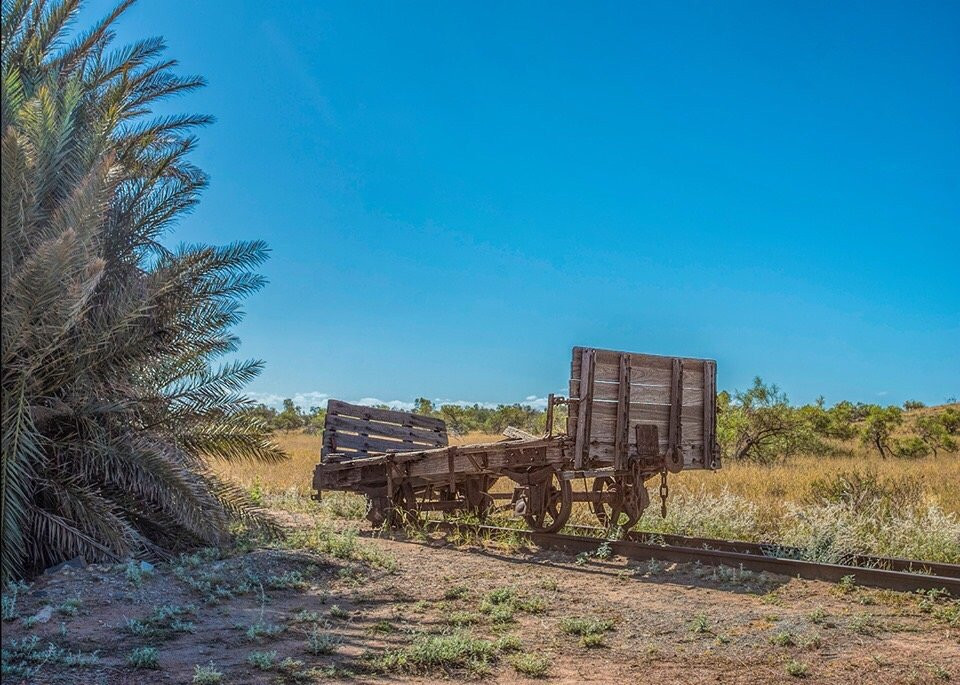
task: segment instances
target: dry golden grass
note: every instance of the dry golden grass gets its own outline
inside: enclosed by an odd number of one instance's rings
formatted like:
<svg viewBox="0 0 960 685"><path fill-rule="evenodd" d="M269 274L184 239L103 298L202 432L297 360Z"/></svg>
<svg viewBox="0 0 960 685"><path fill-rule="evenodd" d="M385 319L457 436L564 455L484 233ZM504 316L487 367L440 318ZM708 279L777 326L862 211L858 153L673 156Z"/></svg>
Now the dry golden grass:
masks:
<svg viewBox="0 0 960 685"><path fill-rule="evenodd" d="M756 503L771 515L777 515L788 501L798 502L809 496L814 481L852 470L871 471L885 481L909 476L922 482L925 494L947 511L960 512L960 456L947 454L912 460L893 459L883 460L868 452L854 449L854 456L844 457L799 456L782 464L767 466L748 463L726 463L721 471L713 472L687 472L670 478L670 485L674 492L694 492L704 488L707 492L718 493L726 490ZM243 464L218 467L219 472L247 488L257 485L266 492L288 492L292 489L302 496L310 495L313 470L319 459L321 435L277 432L274 439L291 456L290 460L281 464L268 466ZM500 436L472 433L451 439L451 444L465 444L499 440ZM496 489L503 490L510 486L503 480Z"/></svg>
<svg viewBox="0 0 960 685"><path fill-rule="evenodd" d="M880 460L875 454L859 454L849 457L832 457L800 456L778 465L765 466L741 462L727 462L719 472L696 471L684 473L672 480L676 487L689 491L698 490L702 487L709 492L718 493L724 489L769 508L780 510L784 501L801 501L810 494L814 482L845 472L856 470L874 472L881 481L891 481L905 477L917 479L922 483L924 493L947 511L960 512L960 458L957 454L911 460L897 459Z"/></svg>
<svg viewBox="0 0 960 685"><path fill-rule="evenodd" d="M644 530L732 539L775 540L806 550L811 559L833 561L851 550L884 556L898 556L960 563L960 455L884 460L852 443L844 447L851 456L835 457L800 456L770 467L748 463L728 463L718 472L693 471L671 476L667 518L659 517L658 478L647 482L653 502L638 525ZM220 467L218 472L248 488L271 497L271 506L302 507L311 492L312 475L320 454L321 436L279 432L274 438L291 457L289 461L274 466L250 465ZM837 483L828 483L841 473L869 498L862 504L823 500ZM338 492L336 497L325 498L327 506L351 511L350 518L362 516L364 501L356 495ZM570 523L596 525L596 519L586 504L575 503ZM453 440L457 444L496 441L499 437L474 433ZM521 521L504 512L494 515L498 525L522 525ZM504 477L493 488L499 492L509 492L513 484ZM576 490L585 486L582 482L574 482Z"/></svg>

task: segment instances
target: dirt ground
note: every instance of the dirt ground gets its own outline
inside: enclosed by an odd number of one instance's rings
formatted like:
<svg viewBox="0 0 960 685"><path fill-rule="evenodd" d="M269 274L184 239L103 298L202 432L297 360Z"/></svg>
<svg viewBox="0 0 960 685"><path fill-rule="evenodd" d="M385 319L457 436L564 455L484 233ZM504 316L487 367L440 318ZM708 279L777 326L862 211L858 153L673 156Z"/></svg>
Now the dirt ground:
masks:
<svg viewBox="0 0 960 685"><path fill-rule="evenodd" d="M455 545L439 538L390 539L362 530L357 538L321 530L315 538L280 547L239 549L222 558L213 553L198 554L142 571L139 565L88 566L43 576L19 593L3 624L4 683L174 683L427 682L470 680L507 683L521 682L786 683L936 683L960 679L960 605L949 600L689 565L641 564L597 555L587 558L480 543ZM452 635L481 644L468 654L444 641Z"/></svg>

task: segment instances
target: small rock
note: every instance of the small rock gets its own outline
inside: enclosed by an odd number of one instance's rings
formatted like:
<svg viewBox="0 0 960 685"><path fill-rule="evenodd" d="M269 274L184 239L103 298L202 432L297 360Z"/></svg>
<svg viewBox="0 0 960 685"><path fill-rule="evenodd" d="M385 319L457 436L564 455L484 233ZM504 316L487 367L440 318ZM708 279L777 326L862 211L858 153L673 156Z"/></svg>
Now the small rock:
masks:
<svg viewBox="0 0 960 685"><path fill-rule="evenodd" d="M73 568L80 569L86 565L85 559L81 555L70 560L61 563L49 568L44 571L44 575L51 575L61 571Z"/></svg>
<svg viewBox="0 0 960 685"><path fill-rule="evenodd" d="M34 623L47 623L51 618L53 614L53 609L52 605L46 605L30 619Z"/></svg>

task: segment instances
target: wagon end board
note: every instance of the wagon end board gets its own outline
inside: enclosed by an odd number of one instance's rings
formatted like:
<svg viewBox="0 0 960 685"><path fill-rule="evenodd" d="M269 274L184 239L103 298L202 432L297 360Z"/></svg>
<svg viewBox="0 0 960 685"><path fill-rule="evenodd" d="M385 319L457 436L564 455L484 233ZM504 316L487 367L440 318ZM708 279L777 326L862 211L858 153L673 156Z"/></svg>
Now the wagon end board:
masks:
<svg viewBox="0 0 960 685"><path fill-rule="evenodd" d="M636 425L647 427L656 426L660 450L664 454L677 445L682 456L678 469L719 469L715 437L716 419L716 361L705 359L661 356L582 347L574 347L572 356L569 392L571 403L566 434L576 438L575 451L582 461L618 463L626 453L634 453L637 436Z"/></svg>
<svg viewBox="0 0 960 685"><path fill-rule="evenodd" d="M448 446L448 439L445 422L441 419L413 413L351 404L337 400L329 400L327 409L321 453L321 462L353 460L379 453L413 451Z"/></svg>

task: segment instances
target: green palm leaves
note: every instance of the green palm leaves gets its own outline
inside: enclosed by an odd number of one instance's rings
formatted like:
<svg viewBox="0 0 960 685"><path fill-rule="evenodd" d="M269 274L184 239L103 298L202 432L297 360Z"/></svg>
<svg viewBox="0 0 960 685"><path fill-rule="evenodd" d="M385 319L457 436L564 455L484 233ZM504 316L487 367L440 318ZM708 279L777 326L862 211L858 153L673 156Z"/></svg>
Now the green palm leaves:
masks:
<svg viewBox="0 0 960 685"><path fill-rule="evenodd" d="M236 350L237 341L230 331L240 318L239 300L264 285L255 271L267 255L263 242L238 243L225 247L192 246L170 251L158 243L163 231L195 204L207 178L189 160L195 129L209 120L195 115L156 117L150 111L157 100L202 86L202 80L174 75L174 61L162 61L163 41L149 40L113 50L111 25L129 1L70 43L65 29L77 12L78 0L4 2L2 29L2 198L2 345L2 576L18 576L67 558L108 559L153 552L199 541L217 542L237 517L262 523L262 514L239 490L217 479L209 469L210 460L280 460L284 455L267 440L265 428L244 411L250 406L241 388L260 371L260 362L233 362L214 367L216 357Z"/></svg>

